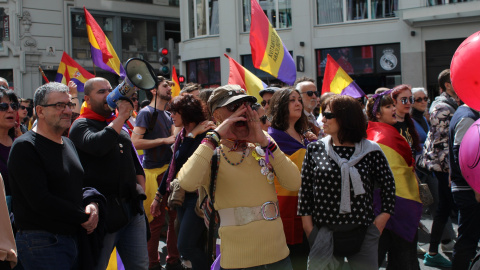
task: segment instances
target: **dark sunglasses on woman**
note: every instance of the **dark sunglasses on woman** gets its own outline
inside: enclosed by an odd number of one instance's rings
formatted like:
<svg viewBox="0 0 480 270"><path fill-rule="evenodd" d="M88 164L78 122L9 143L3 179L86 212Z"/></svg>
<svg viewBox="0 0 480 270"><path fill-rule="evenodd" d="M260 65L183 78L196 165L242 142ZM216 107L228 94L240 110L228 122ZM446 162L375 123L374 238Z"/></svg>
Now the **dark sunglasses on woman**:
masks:
<svg viewBox="0 0 480 270"><path fill-rule="evenodd" d="M9 103L8 103L2 102L4 103L0 103L0 111L7 111L9 108L10 106L13 110L17 111L19 107L19 103L13 103L15 102Z"/></svg>
<svg viewBox="0 0 480 270"><path fill-rule="evenodd" d="M405 105L408 103L413 104L414 102L413 96L409 96L411 97L403 97L401 98L401 102L404 106Z"/></svg>
<svg viewBox="0 0 480 270"><path fill-rule="evenodd" d="M324 112L322 113L323 117L324 117L329 120L330 119L331 119L335 118L335 114L331 112Z"/></svg>

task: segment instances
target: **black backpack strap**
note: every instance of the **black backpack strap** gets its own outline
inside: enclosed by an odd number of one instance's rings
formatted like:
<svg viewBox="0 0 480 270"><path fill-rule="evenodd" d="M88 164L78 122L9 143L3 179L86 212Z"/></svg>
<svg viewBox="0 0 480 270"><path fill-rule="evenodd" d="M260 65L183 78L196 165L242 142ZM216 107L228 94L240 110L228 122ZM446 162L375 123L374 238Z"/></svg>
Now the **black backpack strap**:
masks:
<svg viewBox="0 0 480 270"><path fill-rule="evenodd" d="M215 233L215 228L216 224L215 223L216 211L213 206L215 193L217 173L218 171L218 163L219 159L218 152L218 148L216 148L212 157L211 164L211 179L209 189L209 193L212 209L209 219L208 237L207 242L207 250L209 265L211 265L215 259L215 254L214 250L215 242L214 244L215 237L216 231Z"/></svg>

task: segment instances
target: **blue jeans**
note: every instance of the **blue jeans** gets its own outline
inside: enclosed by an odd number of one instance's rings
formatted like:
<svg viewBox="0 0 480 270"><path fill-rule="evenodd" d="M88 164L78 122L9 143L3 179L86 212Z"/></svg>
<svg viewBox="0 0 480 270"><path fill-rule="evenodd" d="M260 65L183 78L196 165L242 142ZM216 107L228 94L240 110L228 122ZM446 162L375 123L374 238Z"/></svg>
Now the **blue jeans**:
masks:
<svg viewBox="0 0 480 270"><path fill-rule="evenodd" d="M78 265L78 256L77 239L73 236L54 234L45 231L35 230L26 230L22 231L18 231L16 235L16 242L19 260L21 260L24 269L41 269L77 269Z"/></svg>
<svg viewBox="0 0 480 270"><path fill-rule="evenodd" d="M234 270L248 270L246 269L253 270L260 270L264 269L273 270L291 270L293 269L292 266L290 259L290 257L286 257L286 258L274 263L270 264L257 266L253 267L245 268L239 268ZM220 267L221 270L227 270L221 267Z"/></svg>
<svg viewBox="0 0 480 270"><path fill-rule="evenodd" d="M137 214L131 217L130 221L120 230L114 233L106 233L103 244L98 263L94 269L105 270L108 264L110 256L114 247L116 247L124 265L125 269L138 269L144 270L148 269L148 253L147 249L146 226L145 219L143 214ZM130 206L126 208L130 211Z"/></svg>
<svg viewBox="0 0 480 270"><path fill-rule="evenodd" d="M177 208L177 218L180 226L179 230L177 243L178 249L181 255L192 263L192 270L201 270L210 269L208 263L207 256L204 250L205 243L201 241L203 232L205 231L206 227L203 219L197 216L195 209L198 198L197 193L186 193L185 199L182 207Z"/></svg>
<svg viewBox="0 0 480 270"><path fill-rule="evenodd" d="M464 270L468 269L470 262L475 257L476 250L480 237L480 203L476 202L474 191L455 191L457 192L452 192L454 200L459 211L458 225L458 238L454 247L452 263L452 270Z"/></svg>

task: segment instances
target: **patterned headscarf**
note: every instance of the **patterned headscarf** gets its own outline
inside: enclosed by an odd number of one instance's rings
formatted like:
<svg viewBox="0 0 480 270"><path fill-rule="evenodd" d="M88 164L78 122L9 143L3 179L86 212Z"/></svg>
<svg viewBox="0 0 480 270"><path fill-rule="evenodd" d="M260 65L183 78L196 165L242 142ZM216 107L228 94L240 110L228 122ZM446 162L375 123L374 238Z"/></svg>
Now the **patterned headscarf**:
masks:
<svg viewBox="0 0 480 270"><path fill-rule="evenodd" d="M393 89L390 89L390 90L380 93L376 94L371 97L373 99L375 99L372 111L373 118L374 116L376 120L376 113L379 109L380 102L383 96L388 95L392 93Z"/></svg>

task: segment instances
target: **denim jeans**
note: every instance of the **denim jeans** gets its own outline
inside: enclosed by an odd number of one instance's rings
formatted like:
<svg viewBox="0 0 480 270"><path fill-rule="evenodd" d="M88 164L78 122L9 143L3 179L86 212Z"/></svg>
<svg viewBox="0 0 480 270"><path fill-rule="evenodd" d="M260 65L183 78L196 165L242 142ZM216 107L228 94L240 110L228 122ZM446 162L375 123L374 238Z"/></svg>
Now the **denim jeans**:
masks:
<svg viewBox="0 0 480 270"><path fill-rule="evenodd" d="M452 263L452 269L457 270L464 270L468 269L470 262L475 257L476 250L480 237L480 203L476 202L474 191L457 191L452 194L459 211L458 225L458 238L454 247Z"/></svg>
<svg viewBox="0 0 480 270"><path fill-rule="evenodd" d="M205 243L202 242L202 235L206 228L205 224L203 219L197 216L195 209L197 202L199 196L195 193L186 193L185 199L182 207L177 208L177 217L179 224L179 230L177 243L180 254L192 263L192 270L204 270L210 268L208 264L207 256L204 250Z"/></svg>
<svg viewBox="0 0 480 270"><path fill-rule="evenodd" d="M145 219L143 214L137 214L132 216L129 222L125 226L115 233L107 233L104 238L102 250L101 249L99 260L96 269L101 270L106 270L113 248L116 247L119 254L126 269L138 269L144 270L148 269L148 254L147 249L146 226Z"/></svg>
<svg viewBox="0 0 480 270"><path fill-rule="evenodd" d="M45 269L78 269L78 250L76 237L72 236L53 234L45 231L35 230L25 230L23 231L18 231L16 235L16 242L19 260L21 260L25 270L34 269L42 270Z"/></svg>
<svg viewBox="0 0 480 270"><path fill-rule="evenodd" d="M451 226L450 217L451 212L455 208L452 194L451 190L449 186L449 177L448 173L436 172L435 171L435 175L438 180L438 207L435 213L433 222L430 241L429 252L438 253L438 247L446 226ZM453 239L454 237L450 238Z"/></svg>
<svg viewBox="0 0 480 270"><path fill-rule="evenodd" d="M261 270L265 269L272 270L293 270L291 262L290 257L286 257L286 258L274 263L270 264L257 266L246 268L241 268L231 269L234 270ZM227 270L227 269L220 267L221 270Z"/></svg>

